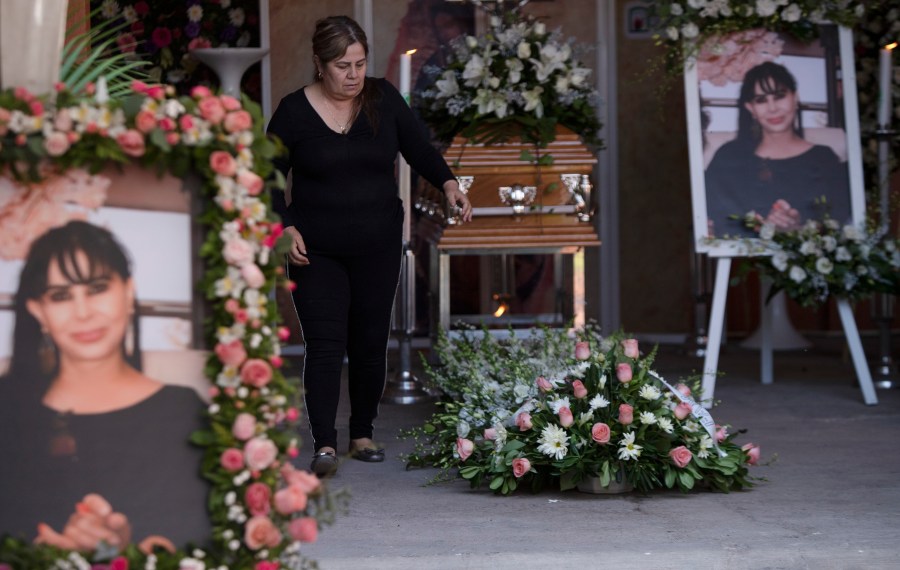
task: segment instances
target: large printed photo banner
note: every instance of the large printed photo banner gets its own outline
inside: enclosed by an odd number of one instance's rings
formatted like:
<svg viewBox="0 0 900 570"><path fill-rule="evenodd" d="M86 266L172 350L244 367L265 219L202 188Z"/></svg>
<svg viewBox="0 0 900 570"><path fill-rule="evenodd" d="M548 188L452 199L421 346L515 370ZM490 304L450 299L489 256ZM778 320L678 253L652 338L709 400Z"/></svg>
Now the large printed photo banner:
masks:
<svg viewBox="0 0 900 570"><path fill-rule="evenodd" d="M157 534L177 544L206 542L211 530L205 503L209 487L200 474L203 450L188 443L192 432L205 429L203 397L209 396L203 369L205 355L195 347L194 283L198 279L191 197L180 179L129 166L124 173L112 167L93 176L81 168L51 175L38 184L26 185L0 176L0 448L0 456L16 468L0 470L0 531L29 541L50 532L61 532L87 496L99 496L127 519L136 542ZM128 386L126 393L113 387Z"/></svg>
<svg viewBox="0 0 900 570"><path fill-rule="evenodd" d="M754 253L749 240L758 234L745 223L748 214L778 230L793 230L809 220L833 219L841 223L862 224L865 213L861 152L851 34L849 29L823 25L819 39L808 44L786 35L762 29L747 30L708 40L694 59L684 66L695 244L697 251L716 256L739 256Z"/></svg>

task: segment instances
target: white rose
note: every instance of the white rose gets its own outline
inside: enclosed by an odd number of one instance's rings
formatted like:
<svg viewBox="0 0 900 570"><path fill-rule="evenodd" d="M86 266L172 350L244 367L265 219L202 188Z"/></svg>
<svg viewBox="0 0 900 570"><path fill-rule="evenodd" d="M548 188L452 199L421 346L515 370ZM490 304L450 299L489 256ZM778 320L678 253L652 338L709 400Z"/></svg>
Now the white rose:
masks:
<svg viewBox="0 0 900 570"><path fill-rule="evenodd" d="M687 39L691 39L697 37L699 34L699 29L697 25L693 23L689 23L681 27L681 32L683 36Z"/></svg>
<svg viewBox="0 0 900 570"><path fill-rule="evenodd" d="M843 234L846 239L853 241L858 241L862 239L862 235L856 227L851 225L846 225L843 229Z"/></svg>
<svg viewBox="0 0 900 570"><path fill-rule="evenodd" d="M825 257L820 257L816 262L816 269L820 274L826 275L830 273L833 269L833 263L829 259Z"/></svg>
<svg viewBox="0 0 900 570"><path fill-rule="evenodd" d="M502 23L500 17L496 16L491 16L490 20L490 24L492 28L496 28L500 27L501 23Z"/></svg>
<svg viewBox="0 0 900 570"><path fill-rule="evenodd" d="M777 8L777 4L772 0L756 0L756 13L761 17L767 17L772 15L776 12Z"/></svg>
<svg viewBox="0 0 900 570"><path fill-rule="evenodd" d="M695 9L699 9L703 8L707 4L707 0L688 0L688 4L691 8Z"/></svg>
<svg viewBox="0 0 900 570"><path fill-rule="evenodd" d="M679 37L679 32L677 28L673 26L670 26L666 28L666 33L669 39L673 41L677 40Z"/></svg>
<svg viewBox="0 0 900 570"><path fill-rule="evenodd" d="M806 278L807 274L800 266L794 266L790 268L789 277L794 281L798 283L802 282Z"/></svg>
<svg viewBox="0 0 900 570"><path fill-rule="evenodd" d="M677 3L673 3L670 8L670 10L671 14L675 16L679 16L683 14L684 13L683 9L680 4Z"/></svg>
<svg viewBox="0 0 900 570"><path fill-rule="evenodd" d="M799 20L802 15L800 7L796 4L791 4L781 12L781 16L784 21L789 22L795 22Z"/></svg>
<svg viewBox="0 0 900 570"><path fill-rule="evenodd" d="M527 42L523 41L518 44L517 51L517 55L519 59L527 59L531 57L532 52L531 45Z"/></svg>
<svg viewBox="0 0 900 570"><path fill-rule="evenodd" d="M852 256L847 248L843 246L839 246L836 251L835 257L837 261L848 261L852 259Z"/></svg>
<svg viewBox="0 0 900 570"><path fill-rule="evenodd" d="M783 252L776 252L772 257L772 265L779 271L783 272L787 269L788 263L788 255Z"/></svg>
<svg viewBox="0 0 900 570"><path fill-rule="evenodd" d="M473 49L477 47L478 43L477 38L473 36L466 36L466 44L468 48Z"/></svg>
<svg viewBox="0 0 900 570"><path fill-rule="evenodd" d="M760 230L760 238L766 240L771 240L774 236L775 232L775 228L774 224L767 223L762 226Z"/></svg>
<svg viewBox="0 0 900 570"><path fill-rule="evenodd" d="M537 22L534 26L534 32L539 35L544 35L546 32L546 27L544 23L542 22Z"/></svg>

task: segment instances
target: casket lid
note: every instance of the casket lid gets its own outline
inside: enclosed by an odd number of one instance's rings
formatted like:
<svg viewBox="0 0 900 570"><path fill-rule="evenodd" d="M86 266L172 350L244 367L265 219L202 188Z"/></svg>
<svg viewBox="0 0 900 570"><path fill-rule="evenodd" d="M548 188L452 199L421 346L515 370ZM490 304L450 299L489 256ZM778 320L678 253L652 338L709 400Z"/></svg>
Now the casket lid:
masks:
<svg viewBox="0 0 900 570"><path fill-rule="evenodd" d="M533 162L522 159L522 152L526 151L533 156L553 155L553 165L542 167L552 170L552 166L591 165L598 163L596 156L582 141L579 136L569 129L558 125L556 139L542 149L537 149L534 144L513 140L500 144L487 145L471 143L467 138L460 136L454 138L451 145L444 151L444 157L454 170L467 170L473 168L507 166L522 168L533 167Z"/></svg>

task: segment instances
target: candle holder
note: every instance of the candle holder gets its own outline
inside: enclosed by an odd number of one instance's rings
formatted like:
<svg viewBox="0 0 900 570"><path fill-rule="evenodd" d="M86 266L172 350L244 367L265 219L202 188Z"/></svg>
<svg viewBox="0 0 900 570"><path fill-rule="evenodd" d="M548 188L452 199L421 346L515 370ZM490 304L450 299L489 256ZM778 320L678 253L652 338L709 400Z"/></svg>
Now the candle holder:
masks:
<svg viewBox="0 0 900 570"><path fill-rule="evenodd" d="M219 78L222 93L235 97L240 99L240 83L244 74L249 67L264 57L269 52L268 48L247 47L243 48L223 48L201 48L190 50L191 55L214 70Z"/></svg>

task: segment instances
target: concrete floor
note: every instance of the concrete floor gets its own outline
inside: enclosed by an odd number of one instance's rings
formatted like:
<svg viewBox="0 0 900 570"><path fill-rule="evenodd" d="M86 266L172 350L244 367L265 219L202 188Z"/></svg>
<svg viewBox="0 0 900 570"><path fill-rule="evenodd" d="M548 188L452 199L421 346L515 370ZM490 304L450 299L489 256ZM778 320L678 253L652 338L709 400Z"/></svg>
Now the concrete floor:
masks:
<svg viewBox="0 0 900 570"><path fill-rule="evenodd" d="M350 514L341 518L304 551L324 569L489 569L550 568L878 569L900 567L900 390L878 390L879 405L864 406L850 363L827 338L815 350L775 353L775 384L766 387L758 383L758 353L729 346L722 354L716 396L722 403L713 410L715 421L748 431L739 441L760 443L767 466L754 467L751 474L764 478L755 489L731 494L663 492L607 496L570 492L519 493L504 498L484 489L471 490L465 481L423 486L437 471L426 469L407 471L396 455L410 449L412 443L395 439L399 429L419 425L429 415L432 404L382 405L375 436L388 447L389 459L380 465L347 460L329 484L351 490ZM703 362L663 346L656 360L656 369L669 379L698 370ZM346 445L346 395L338 419L341 448ZM312 451L304 448L304 466Z"/></svg>

